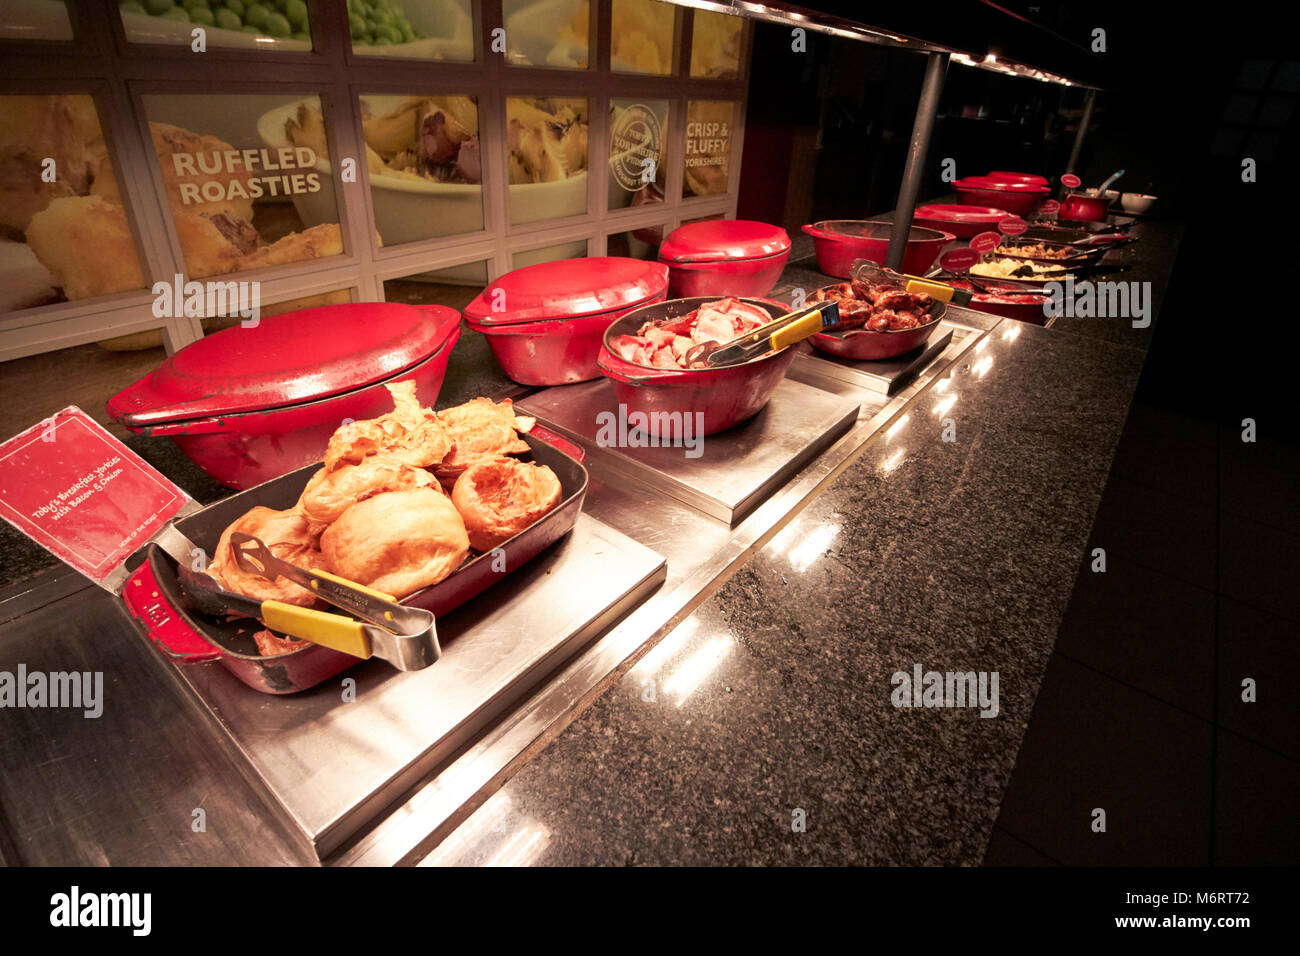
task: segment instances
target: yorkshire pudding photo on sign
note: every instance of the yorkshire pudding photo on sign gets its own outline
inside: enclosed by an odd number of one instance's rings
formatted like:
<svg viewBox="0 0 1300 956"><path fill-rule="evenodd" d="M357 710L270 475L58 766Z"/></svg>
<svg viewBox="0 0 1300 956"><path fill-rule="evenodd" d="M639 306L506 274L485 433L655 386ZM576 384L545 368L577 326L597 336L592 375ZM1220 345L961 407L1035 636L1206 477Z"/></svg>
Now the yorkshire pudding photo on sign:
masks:
<svg viewBox="0 0 1300 956"><path fill-rule="evenodd" d="M735 112L735 104L728 101L710 101L692 100L687 103L687 118L684 163L683 197L721 195L727 193L731 154L731 129Z"/></svg>
<svg viewBox="0 0 1300 956"><path fill-rule="evenodd" d="M84 300L142 288L147 285L92 95L87 94L0 95L0 276L0 314L59 302Z"/></svg>
<svg viewBox="0 0 1300 956"><path fill-rule="evenodd" d="M609 159L609 209L618 209L663 202L666 176L667 134L669 127L669 102L664 100L613 99L610 106Z"/></svg>

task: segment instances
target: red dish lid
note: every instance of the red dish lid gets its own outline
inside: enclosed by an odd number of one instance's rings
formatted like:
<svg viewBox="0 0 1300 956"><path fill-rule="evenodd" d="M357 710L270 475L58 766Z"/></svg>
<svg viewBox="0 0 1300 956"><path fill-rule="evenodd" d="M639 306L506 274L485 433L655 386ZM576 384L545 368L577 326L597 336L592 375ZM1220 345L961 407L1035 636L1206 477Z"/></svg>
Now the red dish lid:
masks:
<svg viewBox="0 0 1300 956"><path fill-rule="evenodd" d="M1041 175L1024 173L1012 171L992 171L987 174L987 178L1010 182L1020 182L1040 186L1049 186L1049 180Z"/></svg>
<svg viewBox="0 0 1300 956"><path fill-rule="evenodd" d="M385 303L360 303L317 307L267 317L251 328L237 326L211 334L173 354L155 371L108 401L108 411L114 418L133 425L147 425L286 407L322 399L381 382L427 359L446 343L459 324L460 315L453 308Z"/></svg>
<svg viewBox="0 0 1300 956"><path fill-rule="evenodd" d="M666 290L668 282L668 268L660 263L624 257L592 257L548 262L513 270L489 284L465 309L467 319L483 325L502 325L573 318L626 309L650 300Z"/></svg>
<svg viewBox="0 0 1300 956"><path fill-rule="evenodd" d="M914 218L946 222L995 225L1010 214L1006 211L994 207L954 204L930 204L916 208Z"/></svg>
<svg viewBox="0 0 1300 956"><path fill-rule="evenodd" d="M956 189L1000 191L1011 193L1045 194L1050 192L1049 187L1027 183L1015 182L1009 182L978 176L960 178L954 181L953 185Z"/></svg>
<svg viewBox="0 0 1300 956"><path fill-rule="evenodd" d="M681 226L670 233L660 247L659 258L661 262L678 263L693 263L764 258L789 252L791 241L784 228L756 221L742 220L710 220Z"/></svg>

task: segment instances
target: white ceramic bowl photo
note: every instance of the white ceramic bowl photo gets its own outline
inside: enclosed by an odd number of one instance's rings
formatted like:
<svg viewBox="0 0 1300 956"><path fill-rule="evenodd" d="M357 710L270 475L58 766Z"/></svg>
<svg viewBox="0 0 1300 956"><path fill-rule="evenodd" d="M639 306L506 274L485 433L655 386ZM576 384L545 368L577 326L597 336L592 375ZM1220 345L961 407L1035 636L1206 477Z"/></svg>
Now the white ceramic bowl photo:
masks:
<svg viewBox="0 0 1300 956"><path fill-rule="evenodd" d="M429 238L481 231L484 227L482 186L478 185L425 181L402 176L371 173L369 177L376 229L385 247ZM514 221L539 221L579 215L586 211L587 175L585 171L562 181L508 186L509 216ZM293 201L306 227L339 220L332 189L324 188L320 192L293 196ZM289 145L284 129L286 121L296 115L301 101L290 102L264 113L258 123L259 136L266 147L277 148ZM362 97L375 116L393 111L409 97L398 95L370 95ZM321 156L315 165L318 172L332 177L331 163Z"/></svg>

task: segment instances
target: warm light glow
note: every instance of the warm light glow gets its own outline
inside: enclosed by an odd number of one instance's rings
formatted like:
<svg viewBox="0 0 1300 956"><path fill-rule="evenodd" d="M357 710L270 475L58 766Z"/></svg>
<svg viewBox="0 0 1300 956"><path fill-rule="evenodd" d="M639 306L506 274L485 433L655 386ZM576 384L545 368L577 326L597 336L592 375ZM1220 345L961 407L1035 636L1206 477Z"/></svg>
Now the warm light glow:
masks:
<svg viewBox="0 0 1300 956"><path fill-rule="evenodd" d="M975 352L981 352L988 346L990 341L988 336L984 336L975 346Z"/></svg>
<svg viewBox="0 0 1300 956"><path fill-rule="evenodd" d="M900 448L895 454L881 463L881 471L887 474L892 471L903 461L905 453L905 449Z"/></svg>
<svg viewBox="0 0 1300 956"><path fill-rule="evenodd" d="M549 842L549 830L540 824L533 823L522 828L511 837L506 843L485 865L489 867L510 867L527 865L538 857Z"/></svg>
<svg viewBox="0 0 1300 956"><path fill-rule="evenodd" d="M993 363L993 357L991 356L985 356L975 363L972 370L981 378L983 378Z"/></svg>
<svg viewBox="0 0 1300 956"><path fill-rule="evenodd" d="M910 421L910 414L905 414L894 423L890 426L886 432L886 439L890 440Z"/></svg>
<svg viewBox="0 0 1300 956"><path fill-rule="evenodd" d="M991 52L986 55L985 61L991 63L997 63L997 59L995 55Z"/></svg>
<svg viewBox="0 0 1300 956"><path fill-rule="evenodd" d="M951 382L951 375L941 380L935 384L934 389L935 393L942 393L947 389Z"/></svg>
<svg viewBox="0 0 1300 956"><path fill-rule="evenodd" d="M639 690L641 680L657 675L670 660L680 652L688 641L698 630L698 618L690 617L683 621L667 635L632 668L631 674L635 675L634 686Z"/></svg>
<svg viewBox="0 0 1300 956"><path fill-rule="evenodd" d="M1021 327L1019 322L1011 321L1010 326L1003 332L1002 337L1005 341L1010 342L1014 341L1020 335Z"/></svg>
<svg viewBox="0 0 1300 956"><path fill-rule="evenodd" d="M822 556L833 539L839 534L841 527L837 524L822 524L801 538L787 553L793 570L803 572Z"/></svg>
<svg viewBox="0 0 1300 956"><path fill-rule="evenodd" d="M730 652L733 642L731 636L721 636L711 639L686 660L663 684L663 692L677 696L677 706L681 706L685 701L717 667L725 656Z"/></svg>
<svg viewBox="0 0 1300 956"><path fill-rule="evenodd" d="M948 412L958 399L958 395L955 393L942 399L934 405L933 413L937 416L942 416Z"/></svg>
<svg viewBox="0 0 1300 956"><path fill-rule="evenodd" d="M511 802L505 791L498 791L451 834L438 845L432 853L421 862L420 866L437 866L449 863L454 864L461 851L494 832L501 832L505 820L511 809Z"/></svg>

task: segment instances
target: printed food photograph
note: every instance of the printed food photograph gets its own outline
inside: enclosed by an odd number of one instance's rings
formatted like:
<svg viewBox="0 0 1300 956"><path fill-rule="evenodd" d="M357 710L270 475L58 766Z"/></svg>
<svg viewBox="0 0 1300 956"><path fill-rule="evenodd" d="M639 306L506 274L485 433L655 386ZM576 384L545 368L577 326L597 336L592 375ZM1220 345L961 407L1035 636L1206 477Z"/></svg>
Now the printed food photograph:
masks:
<svg viewBox="0 0 1300 956"><path fill-rule="evenodd" d="M6 95L0 98L0 250L4 262L0 267L0 312L9 312L58 302L88 299L145 287L145 279L92 95ZM85 249L98 250L94 257L84 256Z"/></svg>
<svg viewBox="0 0 1300 956"><path fill-rule="evenodd" d="M1286 924L1280 875L1300 863L1300 711L1290 690L1300 624L1300 458L1286 273L1300 117L1300 64L1289 23L1265 7L1219 12L1120 2L869 4L818 0L0 0L0 878L13 938L73 928L208 947L375 943L374 926L402 915L372 892L358 913L308 917L303 869L330 889L346 867L362 889L427 868L553 867L576 873L635 868L705 872L743 925L754 904L731 871L779 884L823 868L864 884L881 922L1024 947L1169 928L1249 945L1249 930ZM1242 249L1265 250L1262 298L1229 339L1220 288ZM489 897L466 889L442 925Z"/></svg>

